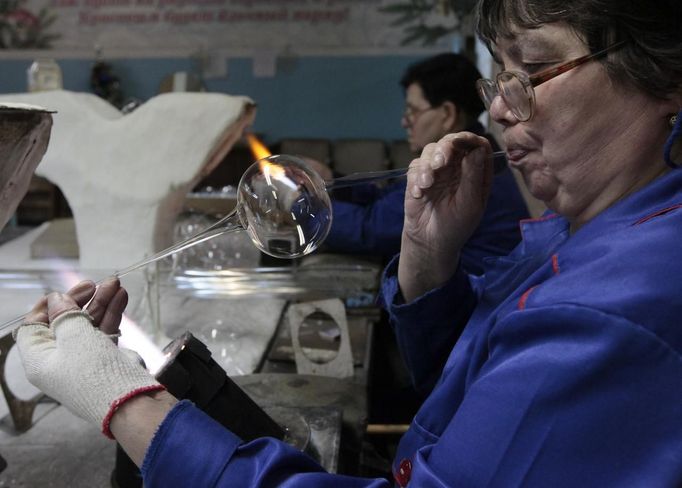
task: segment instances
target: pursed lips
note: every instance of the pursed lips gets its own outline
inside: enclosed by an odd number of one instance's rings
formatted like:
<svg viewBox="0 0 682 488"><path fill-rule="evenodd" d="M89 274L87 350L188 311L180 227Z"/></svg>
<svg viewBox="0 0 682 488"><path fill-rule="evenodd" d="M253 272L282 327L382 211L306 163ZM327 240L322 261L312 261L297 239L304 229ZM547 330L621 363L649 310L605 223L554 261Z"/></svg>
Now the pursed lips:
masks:
<svg viewBox="0 0 682 488"><path fill-rule="evenodd" d="M507 145L507 158L510 165L515 166L520 166L522 160L525 158L529 151L528 149L521 146L515 145Z"/></svg>

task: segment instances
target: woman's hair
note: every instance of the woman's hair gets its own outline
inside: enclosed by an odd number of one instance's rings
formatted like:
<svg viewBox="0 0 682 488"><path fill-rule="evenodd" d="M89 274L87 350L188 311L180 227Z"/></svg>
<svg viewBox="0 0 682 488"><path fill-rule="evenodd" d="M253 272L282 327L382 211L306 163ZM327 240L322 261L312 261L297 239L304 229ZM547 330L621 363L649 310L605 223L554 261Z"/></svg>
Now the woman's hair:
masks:
<svg viewBox="0 0 682 488"><path fill-rule="evenodd" d="M452 53L443 53L425 59L409 66L400 80L402 87L406 90L412 83L417 83L421 88L425 98L432 106L438 106L446 101L450 101L467 114L473 122L485 109L475 87L476 82L481 76L475 65L463 55Z"/></svg>
<svg viewBox="0 0 682 488"><path fill-rule="evenodd" d="M504 38L512 35L514 26L526 29L536 28L543 24L561 22L569 26L586 44L592 53L620 41L626 41L623 46L602 60L612 79L634 86L655 97L666 98L672 94L682 92L682 0L479 0L477 7L477 33L490 49L498 37Z"/></svg>

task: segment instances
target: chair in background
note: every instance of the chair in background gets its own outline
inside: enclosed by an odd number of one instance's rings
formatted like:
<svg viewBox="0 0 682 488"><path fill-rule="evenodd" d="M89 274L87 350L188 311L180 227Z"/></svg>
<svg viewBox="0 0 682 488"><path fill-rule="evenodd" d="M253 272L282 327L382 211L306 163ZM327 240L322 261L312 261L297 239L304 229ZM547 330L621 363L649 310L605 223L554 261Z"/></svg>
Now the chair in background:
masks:
<svg viewBox="0 0 682 488"><path fill-rule="evenodd" d="M360 172L385 170L389 167L389 162L385 144L383 140L377 139L341 139L334 142L332 146L332 166L337 173L344 174L348 174Z"/></svg>
<svg viewBox="0 0 682 488"><path fill-rule="evenodd" d="M281 140L279 144L279 154L297 155L311 158L323 163L329 165L331 156L330 143L328 139L302 138L287 138Z"/></svg>
<svg viewBox="0 0 682 488"><path fill-rule="evenodd" d="M409 143L405 140L395 140L390 143L389 148L390 167L393 169L404 168L408 167L411 161L415 158L415 154L410 150Z"/></svg>

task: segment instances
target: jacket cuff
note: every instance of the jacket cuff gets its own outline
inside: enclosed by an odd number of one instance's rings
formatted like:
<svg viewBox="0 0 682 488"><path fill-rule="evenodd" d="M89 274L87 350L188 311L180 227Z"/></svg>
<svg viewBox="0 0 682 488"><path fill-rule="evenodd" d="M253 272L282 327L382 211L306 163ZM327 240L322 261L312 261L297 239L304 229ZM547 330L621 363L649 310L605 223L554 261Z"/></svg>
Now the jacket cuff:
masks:
<svg viewBox="0 0 682 488"><path fill-rule="evenodd" d="M241 439L187 400L182 400L172 408L157 430L147 451L141 468L145 486L180 486L183 480L202 480L197 486L215 486L217 479L224 470L237 448L242 443Z"/></svg>

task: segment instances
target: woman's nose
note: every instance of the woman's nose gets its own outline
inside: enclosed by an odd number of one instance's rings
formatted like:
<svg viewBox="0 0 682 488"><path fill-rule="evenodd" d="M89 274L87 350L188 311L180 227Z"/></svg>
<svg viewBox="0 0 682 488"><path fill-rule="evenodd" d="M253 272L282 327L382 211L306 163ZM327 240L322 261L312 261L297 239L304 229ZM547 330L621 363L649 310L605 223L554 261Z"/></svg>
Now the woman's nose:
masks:
<svg viewBox="0 0 682 488"><path fill-rule="evenodd" d="M498 94L498 95L494 97L491 103L489 108L489 112L491 117L494 121L503 125L509 125L513 123L517 122L517 118L513 114L504 100L503 97Z"/></svg>

